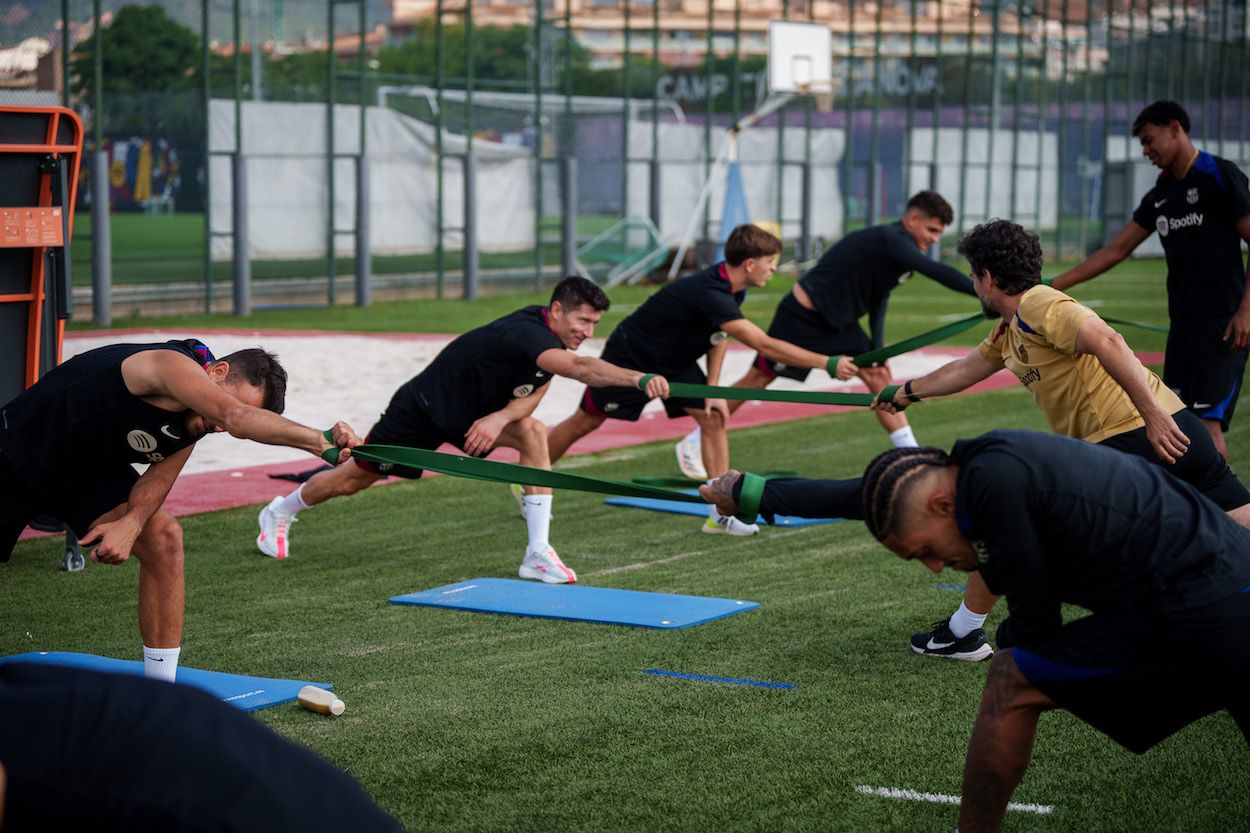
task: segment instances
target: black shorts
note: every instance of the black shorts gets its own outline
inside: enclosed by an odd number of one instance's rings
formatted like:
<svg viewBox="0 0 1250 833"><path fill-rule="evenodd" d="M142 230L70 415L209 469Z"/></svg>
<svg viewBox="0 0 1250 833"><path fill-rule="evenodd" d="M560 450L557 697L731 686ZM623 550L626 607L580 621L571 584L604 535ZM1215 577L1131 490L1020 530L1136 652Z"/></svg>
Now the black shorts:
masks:
<svg viewBox="0 0 1250 833"><path fill-rule="evenodd" d="M649 400L644 392L634 387L587 387L580 406L583 411L591 415L620 420L637 421ZM648 368L648 372L658 373L671 382L704 385L707 381L705 373L696 363L682 368ZM687 409L702 410L705 406L704 399L672 397L662 401L668 418L687 416ZM600 358L605 361L624 367L647 367L648 363L617 349L610 341Z"/></svg>
<svg viewBox="0 0 1250 833"><path fill-rule="evenodd" d="M1064 625L1054 637L1039 644L1012 648L1012 657L1024 676L1050 699L1133 752L1142 753L1191 722L1222 709L1228 709L1244 733L1250 732L1250 587L1241 593L1205 608L1170 616L1130 611L1094 614Z"/></svg>
<svg viewBox="0 0 1250 833"><path fill-rule="evenodd" d="M769 336L783 340L808 350L830 356L858 355L873 349L870 339L856 323L838 328L830 324L819 311L806 309L791 293L785 296L779 304L767 332ZM811 373L809 368L793 367L757 354L753 362L754 367L766 373L802 381Z"/></svg>
<svg viewBox="0 0 1250 833"><path fill-rule="evenodd" d="M97 519L128 501L130 492L139 475L130 465L124 465L110 471L94 470L73 481L59 484L54 495L42 494L33 489L4 455L0 453L0 563L8 560L21 533L39 515L48 515L64 523L79 537L84 537Z"/></svg>
<svg viewBox="0 0 1250 833"><path fill-rule="evenodd" d="M1222 337L1230 318L1218 317L1171 326L1167 338L1163 378L1164 384L1175 391L1185 405L1202 419L1219 420L1223 429L1228 431L1238 399L1247 360L1247 351L1232 351Z"/></svg>
<svg viewBox="0 0 1250 833"><path fill-rule="evenodd" d="M1191 442L1188 451L1172 464L1165 464L1154 451L1143 427L1108 438L1097 444L1140 457L1161 466L1174 476L1193 486L1226 512L1250 503L1250 493L1230 469L1225 459L1216 449L1210 436L1197 415L1188 410L1180 410L1172 416Z"/></svg>
<svg viewBox="0 0 1250 833"><path fill-rule="evenodd" d="M431 450L435 450L445 443L449 444L463 451L464 436L472 424L449 430L436 425L414 396L408 394L406 388L401 388L393 397L383 414L370 430L366 438L366 443L392 445ZM358 466L375 474L412 479L421 478L424 470L388 463L377 463L353 458Z"/></svg>

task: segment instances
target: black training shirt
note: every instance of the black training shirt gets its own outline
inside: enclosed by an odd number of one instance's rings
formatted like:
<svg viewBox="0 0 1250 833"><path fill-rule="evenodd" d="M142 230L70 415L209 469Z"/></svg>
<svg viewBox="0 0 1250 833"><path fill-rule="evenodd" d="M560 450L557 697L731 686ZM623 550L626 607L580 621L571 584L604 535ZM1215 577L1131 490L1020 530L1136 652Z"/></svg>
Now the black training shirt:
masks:
<svg viewBox="0 0 1250 833"><path fill-rule="evenodd" d="M1077 604L1094 612L1133 611L1172 615L1216 602L1250 587L1250 534L1195 489L1142 458L1070 438L1018 430L996 430L975 439L957 442L951 454L957 466L956 509L960 527L978 552L981 573L992 593L1007 596L1010 616L998 630L999 647L1026 646L1051 636L1061 625L1060 603Z"/></svg>
<svg viewBox="0 0 1250 833"><path fill-rule="evenodd" d="M526 397L550 381L550 375L537 366L537 359L544 351L565 348L548 326L548 308L530 305L459 336L446 346L422 372L403 386L439 427L454 434L462 434L475 420L504 408L511 400Z"/></svg>
<svg viewBox="0 0 1250 833"><path fill-rule="evenodd" d="M87 478L100 469L127 463L156 463L189 446L199 438L187 435L185 424L190 411L168 411L147 403L127 390L120 365L133 354L151 350L173 350L203 365L214 360L207 348L196 339L150 344L117 344L91 350L74 357L48 372L29 388L0 409L0 450L29 484L42 494L53 494L57 484L71 478Z"/></svg>
<svg viewBox="0 0 1250 833"><path fill-rule="evenodd" d="M904 282L913 272L919 272L953 290L975 296L972 280L957 270L926 255L899 221L858 230L845 236L825 252L816 264L798 281L825 319L838 329L855 324L862 315L870 313L873 344L876 349L884 345L884 319L889 293Z"/></svg>
<svg viewBox="0 0 1250 833"><path fill-rule="evenodd" d="M650 372L673 372L688 367L726 336L721 330L721 325L744 317L739 307L745 297L745 290L734 294L724 264L716 265L668 284L650 296L643 304L620 323L609 338L609 344L634 359L638 369Z"/></svg>
<svg viewBox="0 0 1250 833"><path fill-rule="evenodd" d="M1239 236L1233 224L1250 213L1250 190L1247 186L1247 175L1231 162L1202 150L1184 178L1179 180L1166 170L1161 172L1154 187L1147 193L1134 213L1133 220L1144 229L1158 232L1168 264L1167 284L1170 320L1175 324L1215 317L1231 317L1236 311L1243 295L1246 275Z"/></svg>

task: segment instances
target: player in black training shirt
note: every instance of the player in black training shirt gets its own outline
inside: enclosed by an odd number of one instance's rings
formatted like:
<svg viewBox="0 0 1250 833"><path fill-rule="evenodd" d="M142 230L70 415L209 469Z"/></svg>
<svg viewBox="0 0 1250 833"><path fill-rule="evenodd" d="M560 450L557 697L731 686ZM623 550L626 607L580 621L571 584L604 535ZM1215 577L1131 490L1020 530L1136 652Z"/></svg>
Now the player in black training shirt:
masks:
<svg viewBox="0 0 1250 833"><path fill-rule="evenodd" d="M615 363L646 368L678 382L717 385L727 346L726 339L731 336L773 359L804 368L830 368L832 359L769 335L744 317L739 308L748 286L763 287L775 271L782 241L757 226L746 224L733 229L725 244L725 261L661 288L617 326L606 344L602 358ZM552 430L549 443L552 461L559 460L573 442L598 428L606 418L636 421L648 400L635 388L612 387L587 390L579 410ZM669 417L693 416L703 434L702 459L708 476L719 476L729 468L729 450L726 429L730 411L725 399L668 398L664 406ZM752 535L759 528L716 513L712 506L702 531L719 534ZM696 361L707 354L706 376Z"/></svg>
<svg viewBox="0 0 1250 833"><path fill-rule="evenodd" d="M316 455L336 446L346 449L361 441L344 422L334 425L332 446L319 431L282 418L287 378L274 356L258 349L241 350L218 360L197 340L150 344L119 344L87 351L52 370L0 410L0 562L7 561L22 530L42 513L64 521L85 544L96 543L91 560L115 565L126 561L132 552L140 560L139 619L147 676L173 680L177 666L184 611L183 543L181 525L161 506L198 440L207 433L225 431L237 437L302 449ZM145 474L138 475L131 463L149 464Z"/></svg>
<svg viewBox="0 0 1250 833"><path fill-rule="evenodd" d="M644 374L602 360L572 354L592 332L610 301L600 288L582 277L567 277L554 288L549 306L528 306L454 339L422 372L399 388L368 436L368 442L434 450L446 442L474 456L486 456L497 446L518 449L522 465L550 469L546 427L531 415L547 391L552 375L566 376L591 385L630 385L641 397L668 396L667 381L659 375L648 382L645 392L636 388ZM262 553L279 559L289 556L288 531L298 512L334 497L357 493L388 474L419 479L422 470L356 460L356 464L318 473L286 497L278 496L260 512L257 545ZM530 539L518 575L548 583L572 583L576 573L565 565L548 542L552 497L550 488L526 486L523 506Z"/></svg>
<svg viewBox="0 0 1250 833"><path fill-rule="evenodd" d="M1063 290L1101 274L1124 259L1156 230L1159 234L1168 265L1167 290L1171 325L1167 341L1163 379L1203 421L1222 455L1228 457L1224 434L1228 429L1239 396L1250 340L1250 298L1247 294L1247 268L1241 252L1242 240L1250 242L1250 195L1246 174L1230 161L1196 149L1189 138L1190 119L1178 103L1159 100L1142 110L1131 128L1151 162L1162 169L1154 188L1145 195L1130 221L1111 242L1072 269L1055 278L1053 287Z"/></svg>
<svg viewBox="0 0 1250 833"><path fill-rule="evenodd" d="M889 294L917 271L955 291L975 296L971 280L959 271L924 254L937 241L954 218L950 205L936 192L922 191L911 197L901 220L852 232L833 245L780 302L767 334L818 353L839 356L835 375L844 381L858 375L874 394L892 381L888 365L856 367L850 357L884 346L884 326ZM809 368L793 366L760 354L735 387L764 388L779 376L803 381L808 376ZM917 442L904 414L876 413L879 421L896 446L914 446ZM677 444L678 463L689 476L704 476L698 465L699 432L695 431ZM872 339L858 325L859 317L869 315ZM744 404L741 400L728 403L731 413Z"/></svg>
<svg viewBox="0 0 1250 833"><path fill-rule="evenodd" d="M1074 439L1022 431L995 431L976 439L957 442L949 456L935 448L897 449L883 453L867 468L863 480L865 520L871 533L895 554L939 572L945 567L979 572L993 592L1006 595L1010 614L997 631L999 650L992 661L966 758L958 829L965 833L998 829L1009 799L1027 767L1040 712L1062 707L1138 754L1201 717L1226 708L1250 740L1250 534L1192 487L1144 459ZM1090 614L1064 622L1061 605L1078 605Z"/></svg>

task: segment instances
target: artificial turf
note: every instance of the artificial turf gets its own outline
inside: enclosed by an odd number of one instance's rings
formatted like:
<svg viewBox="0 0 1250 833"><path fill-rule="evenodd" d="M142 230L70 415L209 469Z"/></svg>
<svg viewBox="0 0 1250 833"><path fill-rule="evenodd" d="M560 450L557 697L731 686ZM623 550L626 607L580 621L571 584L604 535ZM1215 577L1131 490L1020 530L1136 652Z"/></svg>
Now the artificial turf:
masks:
<svg viewBox="0 0 1250 833"><path fill-rule="evenodd" d="M907 648L907 637L954 610L963 575L931 572L887 554L857 522L764 531L752 539L700 535L697 519L606 507L599 496L562 492L556 496L552 542L586 585L752 599L762 608L683 631L657 631L389 605L387 597L475 577L515 575L525 543L524 525L506 488L443 476L371 490L303 513L292 531L292 558L279 563L254 552L256 507L185 517L188 592L183 664L215 670L332 681L349 709L333 721L288 706L259 712L258 719L346 769L411 830L952 830L958 813L952 806L864 795L860 785L958 795L963 757L987 667L918 657ZM1013 800L1052 806L1048 815L1009 812L1004 829L1022 831L1235 830L1250 825L1250 750L1227 714L1202 719L1143 756L1132 755L1066 713L1043 716L1032 765ZM48 539L22 543L0 571L0 655L36 650L82 651L133 659L139 657L135 606L137 565L99 566L74 575L58 572L59 543ZM792 470L814 477L854 476L887 443L871 414L857 412L731 432L736 467ZM1040 413L1022 387L923 404L908 411L921 441L939 446L1001 426L1046 429ZM969 302L917 278L891 301L891 339L931 326L936 316L966 311ZM1090 283L1106 314L1164 321L1158 272ZM568 460L580 472L615 478L675 474L671 444L659 443ZM790 691L649 676L646 668L796 684ZM1250 464L1250 432L1243 417L1228 436L1234 469ZM1159 350L1158 336L1130 333L1135 348Z"/></svg>

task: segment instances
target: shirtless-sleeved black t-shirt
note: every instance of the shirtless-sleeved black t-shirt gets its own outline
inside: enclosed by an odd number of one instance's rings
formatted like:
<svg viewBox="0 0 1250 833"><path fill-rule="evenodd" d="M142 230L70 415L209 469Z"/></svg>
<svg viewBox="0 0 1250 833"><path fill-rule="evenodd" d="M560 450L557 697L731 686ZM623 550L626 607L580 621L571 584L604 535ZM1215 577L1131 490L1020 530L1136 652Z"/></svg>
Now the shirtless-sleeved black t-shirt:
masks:
<svg viewBox="0 0 1250 833"><path fill-rule="evenodd" d="M837 329L852 325L865 313L872 313L874 346L881 347L878 321L883 315L889 293L907 279L912 272L920 272L952 290L976 296L971 280L954 268L927 256L899 221L870 227L848 234L827 250L817 264L798 281L825 319Z"/></svg>
<svg viewBox="0 0 1250 833"><path fill-rule="evenodd" d="M155 464L192 444L199 438L189 436L184 427L190 411L168 411L149 404L128 391L120 368L125 358L148 350L172 350L192 359L203 366L215 360L210 351L197 339L159 343L110 345L81 353L48 372L32 386L0 409L0 451L35 490L48 495L67 478L84 478L103 468L132 463Z"/></svg>
<svg viewBox="0 0 1250 833"><path fill-rule="evenodd" d="M1145 194L1132 219L1145 230L1158 232L1168 266L1167 286L1170 318L1174 325L1215 317L1230 317L1236 312L1245 288L1246 269L1241 250L1241 239L1233 224L1250 213L1250 193L1246 174L1230 161L1202 151L1183 179L1178 180L1167 171L1160 173L1154 188Z"/></svg>
<svg viewBox="0 0 1250 833"><path fill-rule="evenodd" d="M461 335L447 345L421 373L405 384L397 394L409 397L442 429L459 437L475 420L501 409L514 399L527 396L550 381L550 375L537 366L537 357L548 350L565 348L548 326L548 308L529 306Z"/></svg>
<svg viewBox="0 0 1250 833"><path fill-rule="evenodd" d="M979 556L981 573L992 593L1008 596L1009 616L999 631L1000 647L1026 646L1054 634L1061 624L1061 603L1073 603L1094 612L1137 611L1171 615L1221 601L1250 586L1250 534L1195 489L1142 458L1070 438L1025 431L999 430L956 444L951 456L959 467L956 490L957 520Z"/></svg>
<svg viewBox="0 0 1250 833"><path fill-rule="evenodd" d="M724 264L718 264L707 269L680 279L661 288L619 324L610 337L605 354L633 359L625 365L653 372L669 373L691 366L714 345L725 337L720 327L725 323L743 318L740 306L745 297L745 290L734 294Z"/></svg>

